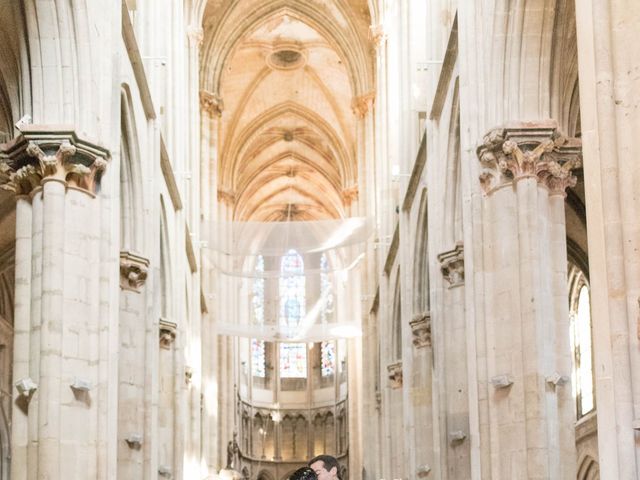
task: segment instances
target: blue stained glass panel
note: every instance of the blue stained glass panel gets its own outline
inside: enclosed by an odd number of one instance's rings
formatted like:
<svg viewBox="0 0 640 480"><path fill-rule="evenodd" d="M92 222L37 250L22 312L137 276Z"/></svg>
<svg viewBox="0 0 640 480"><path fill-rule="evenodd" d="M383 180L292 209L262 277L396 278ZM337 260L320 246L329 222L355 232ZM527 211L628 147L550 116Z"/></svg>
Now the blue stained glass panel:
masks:
<svg viewBox="0 0 640 480"><path fill-rule="evenodd" d="M335 373L335 343L333 342L326 341L321 343L321 372L323 377L329 376Z"/></svg>

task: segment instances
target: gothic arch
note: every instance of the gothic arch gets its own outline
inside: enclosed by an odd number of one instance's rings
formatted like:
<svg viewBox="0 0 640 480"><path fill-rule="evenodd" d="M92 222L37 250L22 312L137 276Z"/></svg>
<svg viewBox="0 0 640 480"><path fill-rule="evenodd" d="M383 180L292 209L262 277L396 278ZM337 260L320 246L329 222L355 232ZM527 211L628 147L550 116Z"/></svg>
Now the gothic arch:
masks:
<svg viewBox="0 0 640 480"><path fill-rule="evenodd" d="M218 26L205 41L202 58L201 76L204 89L215 93L220 92L220 84L223 73L223 67L242 36L254 30L261 24L278 15L287 15L309 25L330 41L345 61L350 73L350 80L354 95L362 95L373 89L373 68L367 54L367 49L353 22L341 3L336 3L339 12L348 23L345 29L341 29L337 22L327 22L326 13L315 4L302 0L269 0L261 2L254 10L240 12L238 8L228 7L218 22ZM233 25L228 30L223 27Z"/></svg>
<svg viewBox="0 0 640 480"><path fill-rule="evenodd" d="M417 230L417 235L414 250L415 263L413 284L414 286L414 314L425 313L430 310L429 275L428 242L428 197L427 190L425 187L421 193L418 213Z"/></svg>
<svg viewBox="0 0 640 480"><path fill-rule="evenodd" d="M173 276L172 274L170 241L164 197L160 196L160 213L159 240L160 244L159 255L160 260L159 265L161 317L173 321L173 307L171 299L173 296L172 280Z"/></svg>
<svg viewBox="0 0 640 480"><path fill-rule="evenodd" d="M579 467L577 477L578 480L599 480L599 464L591 457L587 455L579 463Z"/></svg>
<svg viewBox="0 0 640 480"><path fill-rule="evenodd" d="M132 104L129 85L123 84L121 91L121 137L120 192L121 211L120 215L121 229L121 250L129 250L139 253L143 246L143 224L142 179L141 170L139 144Z"/></svg>
<svg viewBox="0 0 640 480"><path fill-rule="evenodd" d="M269 471L265 469L262 470L258 472L256 479L259 480L275 480L275 478L273 474Z"/></svg>
<svg viewBox="0 0 640 480"><path fill-rule="evenodd" d="M221 155L220 168L220 184L223 188L235 189L243 182L239 175L240 168L244 169L246 166L241 160L248 141L273 120L284 115L294 115L305 121L313 130L317 130L321 136L328 140L335 149L335 158L337 162L334 166L336 171L330 176L332 183L340 185L347 185L355 179L356 174L348 152L339 135L330 124L319 115L302 105L289 101L281 104L276 105L257 116L237 135L230 132L233 143L225 147ZM317 145L306 144L320 153ZM255 157L255 152L248 152L250 157ZM260 146L259 150L264 149L265 144Z"/></svg>
<svg viewBox="0 0 640 480"><path fill-rule="evenodd" d="M462 193L461 176L460 123L459 81L456 77L452 101L451 117L449 126L449 130L445 179L445 195L443 239L448 248L452 247L455 243L462 240Z"/></svg>
<svg viewBox="0 0 640 480"><path fill-rule="evenodd" d="M391 341L390 351L391 355L391 360L402 360L402 323L401 300L400 270L398 269L395 276L395 281L393 289L393 298L391 316L391 333L390 337Z"/></svg>

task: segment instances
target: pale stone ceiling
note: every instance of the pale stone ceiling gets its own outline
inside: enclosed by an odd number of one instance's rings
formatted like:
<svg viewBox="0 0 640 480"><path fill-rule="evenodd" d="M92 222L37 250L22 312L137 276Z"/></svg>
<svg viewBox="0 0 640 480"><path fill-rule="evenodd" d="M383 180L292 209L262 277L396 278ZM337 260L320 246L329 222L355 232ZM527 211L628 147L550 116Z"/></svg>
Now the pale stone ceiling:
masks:
<svg viewBox="0 0 640 480"><path fill-rule="evenodd" d="M370 91L372 51L367 35L370 22L366 1L298 1L231 0L209 2L204 19L205 35L202 80L205 89L221 98L224 105L218 132L219 171L218 188L235 200L234 218L248 220L324 219L342 217L347 214L343 192L353 190L358 183L356 130L358 119L352 108L354 98Z"/></svg>

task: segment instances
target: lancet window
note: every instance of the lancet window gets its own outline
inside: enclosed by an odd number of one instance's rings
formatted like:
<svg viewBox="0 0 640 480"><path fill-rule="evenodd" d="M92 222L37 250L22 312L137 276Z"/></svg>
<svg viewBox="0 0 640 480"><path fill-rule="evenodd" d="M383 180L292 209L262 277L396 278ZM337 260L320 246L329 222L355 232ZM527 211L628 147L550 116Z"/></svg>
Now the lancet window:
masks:
<svg viewBox="0 0 640 480"><path fill-rule="evenodd" d="M321 373L323 377L328 377L334 374L335 370L335 343L330 341L325 341L321 343Z"/></svg>
<svg viewBox="0 0 640 480"><path fill-rule="evenodd" d="M280 306L280 325L291 333L295 333L305 315L306 309L305 281L304 272L304 263L301 255L294 250L290 250L282 257L279 284ZM305 378L307 374L307 348L305 343L280 343L280 377L285 378Z"/></svg>
<svg viewBox="0 0 640 480"><path fill-rule="evenodd" d="M584 273L575 266L571 266L569 273L571 346L573 354L573 375L572 382L573 394L576 401L576 417L580 418L595 409L595 400L593 368L592 325L590 303L590 292Z"/></svg>

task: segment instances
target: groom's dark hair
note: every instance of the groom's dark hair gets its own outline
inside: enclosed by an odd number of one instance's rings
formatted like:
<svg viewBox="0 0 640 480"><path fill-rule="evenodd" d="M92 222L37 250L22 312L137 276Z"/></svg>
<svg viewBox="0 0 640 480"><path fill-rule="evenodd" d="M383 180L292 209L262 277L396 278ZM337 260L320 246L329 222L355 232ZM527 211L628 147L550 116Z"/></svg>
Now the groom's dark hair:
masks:
<svg viewBox="0 0 640 480"><path fill-rule="evenodd" d="M336 474L340 479L340 467L338 462L336 458L332 456L328 455L318 455L309 461L308 464L309 466L314 463L318 461L322 461L324 466L325 470L330 471L334 466L336 469Z"/></svg>

